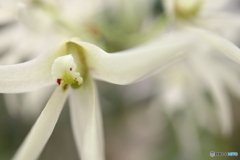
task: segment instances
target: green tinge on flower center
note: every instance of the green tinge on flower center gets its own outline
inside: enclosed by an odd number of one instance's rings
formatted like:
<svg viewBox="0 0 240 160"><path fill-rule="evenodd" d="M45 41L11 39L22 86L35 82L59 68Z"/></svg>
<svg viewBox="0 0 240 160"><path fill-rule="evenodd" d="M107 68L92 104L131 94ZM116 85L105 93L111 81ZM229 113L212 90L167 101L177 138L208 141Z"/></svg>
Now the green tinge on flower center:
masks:
<svg viewBox="0 0 240 160"><path fill-rule="evenodd" d="M175 0L174 7L176 16L180 18L186 19L191 18L197 15L199 12L202 6L203 2L203 0Z"/></svg>
<svg viewBox="0 0 240 160"><path fill-rule="evenodd" d="M76 85L80 86L83 82L83 78L81 77L79 72L76 71L77 66L76 65L74 62L73 56L71 55L66 55L64 56L56 58L52 66L52 76L54 81L58 84L63 86L63 87L67 85Z"/></svg>

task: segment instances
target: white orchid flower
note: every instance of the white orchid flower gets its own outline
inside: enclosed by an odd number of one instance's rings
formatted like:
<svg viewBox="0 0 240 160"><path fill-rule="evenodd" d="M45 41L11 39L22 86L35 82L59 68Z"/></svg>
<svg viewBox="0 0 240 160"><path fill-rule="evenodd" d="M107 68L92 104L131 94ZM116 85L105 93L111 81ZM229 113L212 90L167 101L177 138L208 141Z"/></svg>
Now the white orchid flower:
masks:
<svg viewBox="0 0 240 160"><path fill-rule="evenodd" d="M69 93L70 95L70 107L73 132L81 159L86 160L104 160L104 153L102 125L100 110L98 102L97 93L92 77L108 82L122 85L132 83L144 77L178 59L182 57L187 49L191 39L182 40L180 35L180 39L158 41L158 46L151 43L129 50L112 54L108 54L96 46L89 43L83 42L76 39L65 42L58 47L28 62L12 65L0 66L0 93L17 93L26 92L52 84L58 85L52 96L28 135L13 159L16 160L33 160L37 158L43 149L53 130Z"/></svg>
<svg viewBox="0 0 240 160"><path fill-rule="evenodd" d="M179 144L180 156L184 155L182 159L192 159L195 157L201 157L202 149L201 142L202 138L199 134L198 129L204 130L215 135L220 135L227 137L231 135L233 124L232 108L231 104L229 91L239 98L240 95L238 90L239 86L239 64L229 60L231 59L239 63L240 54L239 49L232 41L236 39L239 33L236 28L239 28L238 14L234 13L228 13L220 8L230 1L222 0L217 2L212 0L165 0L165 6L169 20L167 32L172 30L197 35L201 38L194 41L196 45L192 47L191 52L183 61L179 62L168 68L159 74L155 80L156 82L155 87L158 88L158 93L153 101L153 105L159 110L167 115L166 122L170 119ZM230 58L230 59L218 54L211 47L216 48ZM185 156L184 153L192 153ZM185 143L187 139L190 143ZM228 29L233 27L235 29Z"/></svg>
<svg viewBox="0 0 240 160"><path fill-rule="evenodd" d="M22 0L24 1L12 0L6 1L2 0L0 3L0 13L1 11L0 22L1 27L0 34L0 64L3 65L19 63L34 58L45 49L55 45L60 41L73 36L81 35L81 37L88 41L93 42L92 34L86 31L86 23L88 23L92 16L99 13L103 8L102 0L89 0L87 1L83 0L71 1L71 2L63 0L59 1L40 1ZM40 112L38 111L42 109L42 103L46 102L46 98L48 94L46 90L39 90L29 93L23 93L20 99L18 94L4 95L4 100L7 105L7 109L12 117L18 117L20 116L24 119L30 120L26 117L31 117L34 119ZM52 89L49 89L48 93L52 93ZM31 107L31 104L35 104L35 107ZM31 113L27 116L23 116L29 113ZM14 98L16 102L12 101Z"/></svg>
<svg viewBox="0 0 240 160"><path fill-rule="evenodd" d="M236 39L237 29L229 31L229 28L226 29L225 25L220 24L229 24L228 27L239 27L239 18L240 16L236 13L232 13L224 11L223 8L225 5L234 1L221 0L217 3L213 0L164 0L165 8L170 20L169 25L177 28L173 28L181 32L184 30L191 34L195 34L199 36L206 42L218 50L223 53L229 58L240 64L240 50L235 44L230 41ZM221 86L221 82L215 82L215 84L211 81L221 81L216 77L223 77L215 74L221 74L214 68L202 75L207 79L204 80L214 94L214 96L220 104L219 105L222 111L220 118L225 111L225 116L228 120L225 119L224 123L222 123L224 127L223 131L225 134L229 133L231 117L230 116L231 110L226 111L226 108L230 108L229 105L228 100L224 100L225 102L221 101L228 98L219 98L222 97L219 93L223 93L221 87L218 87L218 93L216 90L217 86ZM199 59L190 58L190 61L197 61L191 65L193 65L199 69L201 73L204 72L200 70L205 67L198 64L208 63L207 62L216 64L217 66L221 66L218 61L214 60L211 55L214 51L210 49L201 43L197 50L194 48L192 52L202 55L198 55ZM230 72L233 74L232 77L236 76L234 72ZM221 65L226 70L227 66ZM212 78L209 78L210 74ZM225 124L226 121L229 124ZM220 73L225 75L223 72ZM229 39L223 38L225 37ZM225 63L225 61L222 62Z"/></svg>
<svg viewBox="0 0 240 160"><path fill-rule="evenodd" d="M230 138L234 125L231 100L231 95L238 97L240 96L238 88L239 88L239 65L221 57L216 54L212 54L212 50L205 46L208 50L203 51L203 45L202 48L198 48L196 52L192 53L192 55L187 57L182 61L180 61L164 70L164 71L157 75L155 87L158 88L158 93L152 103L160 112L165 114L167 117L163 123L169 120L172 125L180 148L179 155L188 152L192 153L184 156L185 159L191 159L197 156L201 157L203 144L200 142L205 139L200 135L199 130L203 130L212 135L222 136L224 138ZM187 138L192 143L184 143ZM183 130L186 126L187 129Z"/></svg>
<svg viewBox="0 0 240 160"><path fill-rule="evenodd" d="M181 32L184 30L192 34L198 35L203 40L207 42L233 60L239 62L239 58L240 58L239 54L240 52L239 48L232 43L228 40L211 31L217 29L215 28L226 29L219 24L221 21L221 24L226 23L232 26L239 27L239 18L238 14L228 13L219 9L231 1L224 0L220 0L217 5L212 5L217 3L212 0L165 0L164 4L169 20L170 18L169 25L172 26L174 30L178 30Z"/></svg>

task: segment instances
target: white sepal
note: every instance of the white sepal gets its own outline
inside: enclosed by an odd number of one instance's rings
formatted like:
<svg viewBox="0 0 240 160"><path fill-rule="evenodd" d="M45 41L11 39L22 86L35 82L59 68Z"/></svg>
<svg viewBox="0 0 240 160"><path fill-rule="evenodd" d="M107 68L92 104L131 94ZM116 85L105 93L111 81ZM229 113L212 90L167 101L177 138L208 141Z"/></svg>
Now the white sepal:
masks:
<svg viewBox="0 0 240 160"><path fill-rule="evenodd" d="M41 114L24 141L14 157L13 156L13 160L36 160L42 151L53 131L63 107L67 97L67 89L63 92L61 87L58 87L53 94Z"/></svg>
<svg viewBox="0 0 240 160"><path fill-rule="evenodd" d="M52 84L51 73L52 64L57 57L62 56L67 54L67 50L66 43L64 43L50 50L47 50L46 53L30 61L23 63L12 65L10 65L0 66L0 92L3 93L19 93L24 92L31 91L35 89L40 88L47 85Z"/></svg>
<svg viewBox="0 0 240 160"><path fill-rule="evenodd" d="M70 108L71 120L74 136L78 150L79 155L82 160L105 160L104 151L104 141L102 125L101 110L99 104L97 92L93 81L91 77L87 77L84 84L77 89L73 89L70 98Z"/></svg>

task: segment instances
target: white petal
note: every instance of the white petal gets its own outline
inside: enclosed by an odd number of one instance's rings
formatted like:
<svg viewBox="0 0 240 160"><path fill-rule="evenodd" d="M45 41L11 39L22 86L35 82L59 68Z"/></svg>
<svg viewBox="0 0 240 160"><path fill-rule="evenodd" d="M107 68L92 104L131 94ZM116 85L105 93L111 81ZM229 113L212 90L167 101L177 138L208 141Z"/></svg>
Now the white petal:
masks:
<svg viewBox="0 0 240 160"><path fill-rule="evenodd" d="M4 96L4 100L6 104L6 108L10 115L14 118L20 118L24 121L27 122L31 121L35 121L36 119L40 114L52 93L56 86L53 86L49 87L45 87L38 90L36 90L32 92L12 94L3 94Z"/></svg>
<svg viewBox="0 0 240 160"><path fill-rule="evenodd" d="M79 153L82 160L104 160L104 143L101 114L97 95L94 84L91 78L89 76L88 79L84 81L83 85L78 89L73 89L70 98L70 107L71 119L73 130L74 136Z"/></svg>
<svg viewBox="0 0 240 160"><path fill-rule="evenodd" d="M92 16L97 15L100 11L104 9L105 5L104 3L110 3L103 0L77 0L73 1L65 0L61 0L57 1L61 7L62 12L68 17L69 17L73 19L79 23L80 22L87 21L85 20L89 21L89 20Z"/></svg>
<svg viewBox="0 0 240 160"><path fill-rule="evenodd" d="M8 1L4 0L0 0L0 6L3 7L15 7L16 3L17 3L17 0L6 0Z"/></svg>
<svg viewBox="0 0 240 160"><path fill-rule="evenodd" d="M66 47L65 43L61 45L55 49L51 50L49 50L44 54L28 62L23 63L19 64L13 65L0 66L0 92L3 93L14 93L25 92L33 90L37 88L51 84L53 84L51 73L52 64L57 57L62 56L66 54Z"/></svg>
<svg viewBox="0 0 240 160"><path fill-rule="evenodd" d="M211 133L217 135L219 131L218 128L218 126L216 122L218 122L217 118L212 118L215 117L216 112L209 101L207 100L206 99L205 91L206 92L205 84L203 84L201 79L197 76L193 75L195 74L199 74L193 70L193 74L192 76L195 78L193 79L191 88L188 89L190 90L189 94L191 97L191 102L190 106L193 106L193 114L195 114L196 122L197 123L204 129L205 129Z"/></svg>
<svg viewBox="0 0 240 160"><path fill-rule="evenodd" d="M186 155L185 154L186 159L194 159L195 157L199 157L201 152L201 148L200 137L196 123L194 122L195 118L193 115L193 113L185 111L184 118L182 117L177 119L175 115L174 119L175 121L173 124L174 133L175 133L178 143L179 143L180 151L182 154L183 155L188 152L190 153Z"/></svg>
<svg viewBox="0 0 240 160"><path fill-rule="evenodd" d="M16 41L18 41L17 45L19 43L18 38L18 36L15 36L19 34L19 30L16 27L16 25L11 25L7 27L6 28L1 30L0 35L0 48L1 52L0 54L5 53L2 51L7 50L5 49L16 43Z"/></svg>
<svg viewBox="0 0 240 160"><path fill-rule="evenodd" d="M219 64L215 64L217 69L218 69L219 75L220 77L221 75L221 79L225 82L225 84L229 91L230 92L235 96L238 97L240 97L240 89L239 91L240 86L240 82L239 75L238 76L239 69L236 70L236 69L231 66L230 66L226 64L227 65L222 65L221 62Z"/></svg>
<svg viewBox="0 0 240 160"><path fill-rule="evenodd" d="M170 18L174 18L175 14L174 7L174 2L175 4L174 0L163 0L163 5L166 13Z"/></svg>
<svg viewBox="0 0 240 160"><path fill-rule="evenodd" d="M192 28L188 28L189 30L194 32L195 33L196 33L206 40L208 42L214 47L227 56L233 60L239 63L240 63L240 49L234 44L230 41L218 35L208 31L202 29Z"/></svg>
<svg viewBox="0 0 240 160"><path fill-rule="evenodd" d="M37 159L47 142L53 131L63 107L67 97L67 91L63 92L61 87L58 87L55 91L42 112L40 116L32 128L30 132L24 141L16 154L13 159L14 160L33 160Z"/></svg>
<svg viewBox="0 0 240 160"><path fill-rule="evenodd" d="M218 0L216 4L216 0L205 0L204 2L203 9L215 10L220 9L225 6L227 6L225 5L231 1L232 0Z"/></svg>
<svg viewBox="0 0 240 160"><path fill-rule="evenodd" d="M36 18L33 12L31 12L30 8L24 3L20 2L16 5L18 5L18 18L22 23L23 24L28 27L28 29L35 31L40 31L41 23L36 23Z"/></svg>
<svg viewBox="0 0 240 160"><path fill-rule="evenodd" d="M49 100L49 97L53 94L51 93L55 90L56 86L52 86L50 87L46 87L36 90L32 91L34 92L21 93L22 96L20 97L21 99L22 108L20 108L21 110L19 111L21 118L27 122L35 120L40 114L48 100ZM3 94L6 95L12 95L10 94Z"/></svg>
<svg viewBox="0 0 240 160"><path fill-rule="evenodd" d="M190 45L191 39L187 36L181 36L173 40L169 40L166 42L162 41L151 43L150 44L138 47L128 50L120 52L109 54L94 45L87 43L79 41L71 41L84 48L86 55L87 63L92 75L96 78L105 81L112 83L119 84L128 84L147 76L181 58L186 53L182 51L185 51Z"/></svg>
<svg viewBox="0 0 240 160"><path fill-rule="evenodd" d="M211 26L215 28L217 27L221 28L238 27L240 26L240 15L237 13L232 13L224 12L220 11L222 12L207 12L197 18L196 19L197 23L199 23L204 26Z"/></svg>
<svg viewBox="0 0 240 160"><path fill-rule="evenodd" d="M193 59L192 61L193 65L191 66L195 66L198 74L204 82L206 86L212 95L216 103L215 113L217 114L218 121L220 125L222 133L226 136L229 136L232 130L232 127L233 121L231 113L232 113L231 106L228 97L221 81L217 75L216 76L216 71L212 69L215 66L209 66L213 63L208 60Z"/></svg>

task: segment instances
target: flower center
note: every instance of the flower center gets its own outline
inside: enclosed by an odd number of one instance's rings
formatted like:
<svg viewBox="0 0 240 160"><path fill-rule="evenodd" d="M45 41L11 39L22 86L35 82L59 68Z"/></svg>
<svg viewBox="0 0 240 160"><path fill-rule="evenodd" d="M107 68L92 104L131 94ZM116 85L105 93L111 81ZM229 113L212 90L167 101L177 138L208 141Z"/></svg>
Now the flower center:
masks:
<svg viewBox="0 0 240 160"><path fill-rule="evenodd" d="M58 85L62 85L64 89L67 85L75 85L79 86L83 83L83 79L80 75L80 73L76 71L77 66L76 65L74 62L74 59L72 55L66 55L64 56L56 58L52 66L52 75L53 79Z"/></svg>
<svg viewBox="0 0 240 160"><path fill-rule="evenodd" d="M199 12L202 6L203 2L203 0L175 0L174 7L175 13L177 17L185 19L191 18L197 15Z"/></svg>

